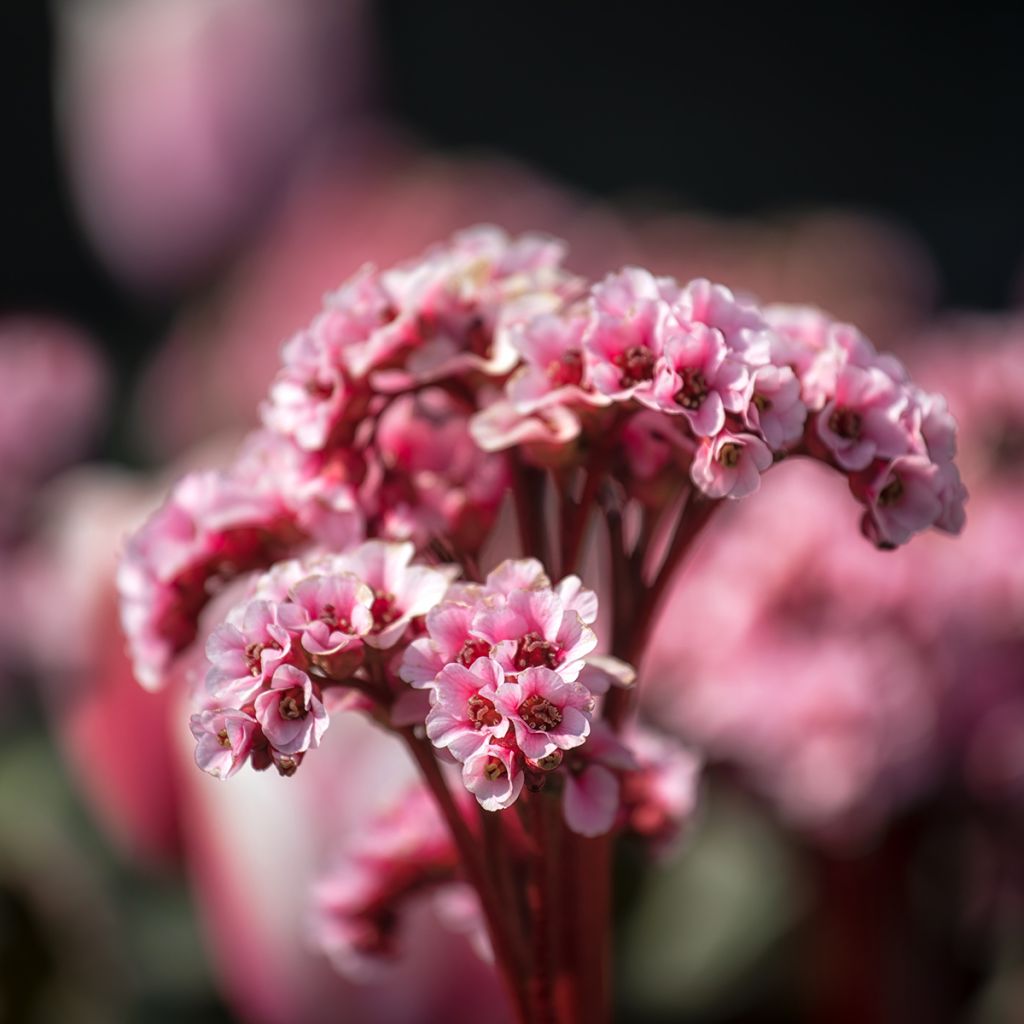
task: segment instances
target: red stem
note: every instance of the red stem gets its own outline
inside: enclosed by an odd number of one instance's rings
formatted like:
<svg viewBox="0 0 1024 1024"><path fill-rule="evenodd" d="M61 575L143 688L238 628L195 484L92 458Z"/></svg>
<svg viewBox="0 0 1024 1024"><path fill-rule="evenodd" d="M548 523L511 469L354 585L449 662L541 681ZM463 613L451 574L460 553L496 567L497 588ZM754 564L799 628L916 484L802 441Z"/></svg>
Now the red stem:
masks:
<svg viewBox="0 0 1024 1024"><path fill-rule="evenodd" d="M434 796L450 830L460 856L466 877L478 894L494 953L496 965L510 995L517 1021L527 1024L531 1021L522 984L525 972L522 957L508 932L502 906L497 896L480 854L480 848L451 794L432 749L416 736L412 728L405 728L401 733Z"/></svg>

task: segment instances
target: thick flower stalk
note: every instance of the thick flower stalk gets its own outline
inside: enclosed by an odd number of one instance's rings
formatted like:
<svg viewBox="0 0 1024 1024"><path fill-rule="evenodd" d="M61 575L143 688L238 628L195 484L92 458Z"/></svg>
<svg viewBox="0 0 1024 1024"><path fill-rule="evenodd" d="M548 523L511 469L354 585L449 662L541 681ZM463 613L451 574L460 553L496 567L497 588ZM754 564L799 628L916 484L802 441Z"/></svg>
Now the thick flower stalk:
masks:
<svg viewBox="0 0 1024 1024"><path fill-rule="evenodd" d="M402 738L423 775L415 810L383 820L380 847L356 853L349 882L327 881L318 899L318 934L341 968L395 953L398 925L410 901L439 889L457 893L459 921L493 957L519 1020L607 1020L611 842L628 833L662 848L691 809L698 760L668 736L653 734L631 714L643 654L664 593L694 541L722 503L754 494L764 473L789 456L813 457L843 474L862 509L861 530L878 547L896 547L929 526L955 534L962 525L965 494L954 464L955 427L942 399L917 389L896 359L880 354L859 331L811 309L759 306L703 279L684 285L629 267L592 286L564 269L562 244L537 235L511 240L495 228L476 228L391 271L363 267L283 349L283 364L263 407L263 424L225 471L187 477L127 546L120 577L124 625L140 682L158 688L187 648L204 641L208 664L191 723L199 766L224 779L248 765L291 775L323 740L332 714L360 711ZM234 602L224 622L201 638L200 613L213 594L229 585ZM497 562L514 515L520 556Z"/></svg>

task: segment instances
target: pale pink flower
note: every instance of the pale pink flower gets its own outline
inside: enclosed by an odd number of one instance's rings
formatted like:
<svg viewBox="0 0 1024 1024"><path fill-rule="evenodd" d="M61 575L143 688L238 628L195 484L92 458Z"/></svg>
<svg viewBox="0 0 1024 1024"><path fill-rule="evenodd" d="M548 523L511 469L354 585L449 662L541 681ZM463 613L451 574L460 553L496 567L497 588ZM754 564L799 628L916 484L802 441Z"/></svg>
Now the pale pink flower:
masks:
<svg viewBox="0 0 1024 1024"><path fill-rule="evenodd" d="M519 748L530 760L538 760L558 750L569 750L584 743L590 731L590 716L594 706L593 696L583 685L569 681L549 668L535 667L527 669L514 678L497 686L493 703L497 712L511 720Z"/></svg>
<svg viewBox="0 0 1024 1024"><path fill-rule="evenodd" d="M428 611L425 623L428 635L413 640L406 650L400 671L400 677L414 687L420 689L431 686L445 666L453 664L469 667L479 658L489 657L493 645L486 639L472 634L473 621L478 613L476 605L448 600Z"/></svg>
<svg viewBox="0 0 1024 1024"><path fill-rule="evenodd" d="M685 416L697 436L712 436L724 429L726 412L743 413L751 395L748 369L738 360L731 356L721 332L700 323L675 325L671 320L666 328L663 357L659 360L652 391L637 395L643 403L661 411Z"/></svg>
<svg viewBox="0 0 1024 1024"><path fill-rule="evenodd" d="M311 655L326 656L361 647L361 639L372 629L374 623L371 609L374 599L372 590L351 572L325 575L312 575L294 584L290 591L289 600L278 607L278 617L285 628L299 635L303 648Z"/></svg>
<svg viewBox="0 0 1024 1024"><path fill-rule="evenodd" d="M674 296L677 287L667 279L657 279L647 271L636 267L628 267L615 274L611 274L591 290L591 323L585 337L586 350L590 358L590 378L597 391L615 400L625 400L639 392L650 393L655 377L656 366L663 349L665 324L668 316L667 298Z"/></svg>
<svg viewBox="0 0 1024 1024"><path fill-rule="evenodd" d="M494 645L494 655L507 675L511 675L532 667L540 666L555 670L568 680L574 680L582 667L584 657L594 649L597 639L592 629L583 622L578 613L569 610L555 591L545 590L517 590L510 593L505 604L482 611L474 624L474 632Z"/></svg>
<svg viewBox="0 0 1024 1024"><path fill-rule="evenodd" d="M421 547L440 537L456 548L477 549L493 524L510 482L508 463L504 457L487 452L473 440L467 408L442 389L428 388L414 395L397 397L379 418L375 440L376 464L360 495L363 505L379 524L378 533L393 539L410 539Z"/></svg>
<svg viewBox="0 0 1024 1024"><path fill-rule="evenodd" d="M295 667L284 665L277 669L270 681L270 688L255 698L255 716L271 746L281 755L292 756L317 747L328 725L327 712L308 675Z"/></svg>
<svg viewBox="0 0 1024 1024"><path fill-rule="evenodd" d="M511 806L519 797L525 781L519 752L499 744L490 744L479 749L467 758L463 765L462 778L467 789L473 794L484 809L490 811L499 811Z"/></svg>
<svg viewBox="0 0 1024 1024"><path fill-rule="evenodd" d="M730 497L736 499L748 496L759 489L761 476L772 464L772 455L765 443L755 436L747 433L734 434L724 431L716 437L704 439L695 454L690 473L693 482L710 498Z"/></svg>
<svg viewBox="0 0 1024 1024"><path fill-rule="evenodd" d="M753 374L753 392L744 417L748 427L758 432L773 451L779 451L799 440L802 436L807 415L807 409L800 396L800 383L792 369L787 366L766 365L756 369Z"/></svg>
<svg viewBox="0 0 1024 1024"><path fill-rule="evenodd" d="M269 563L294 533L279 498L241 486L224 473L191 473L178 483L166 503L130 538L118 570L122 622L139 680L146 688L158 688L174 656L195 638L197 614L208 598L208 582L221 574L230 575Z"/></svg>
<svg viewBox="0 0 1024 1024"><path fill-rule="evenodd" d="M587 743L573 751L565 778L562 802L563 816L569 828L578 834L591 837L604 834L614 826L619 816L621 805L621 790L620 777L637 769L638 765L633 753L615 734L607 724L599 719L592 723L592 732Z"/></svg>
<svg viewBox="0 0 1024 1024"><path fill-rule="evenodd" d="M893 547L906 543L912 535L936 524L944 512L943 492L944 480L938 466L925 457L917 455L908 455L895 459L884 466L865 487L863 498L868 510L863 519L863 532L879 547Z"/></svg>
<svg viewBox="0 0 1024 1024"><path fill-rule="evenodd" d="M745 346L745 337L747 333L765 328L765 323L762 313L754 303L737 297L729 288L702 278L697 278L689 282L677 292L672 305L672 322L670 328L676 324L683 327L693 324L702 324L717 330L724 339L730 350L741 351Z"/></svg>
<svg viewBox="0 0 1024 1024"><path fill-rule="evenodd" d="M334 430L345 415L349 414L353 396L346 383L335 349L326 344L314 325L311 329L300 332L284 348L282 353L284 365L271 387L268 400L263 409L263 421L266 427L293 439L300 448L310 451L318 451L326 447Z"/></svg>
<svg viewBox="0 0 1024 1024"><path fill-rule="evenodd" d="M844 470L862 470L876 458L893 458L909 451L910 438L901 418L907 398L890 375L876 367L862 367L850 364L841 368L836 378L835 392L816 416L817 434L838 463Z"/></svg>
<svg viewBox="0 0 1024 1024"><path fill-rule="evenodd" d="M276 606L270 602L255 600L245 605L238 625L228 622L217 628L208 638L206 644L206 656L211 666L206 678L206 688L211 698L224 702L239 702L243 704L254 697L272 677L277 667L287 659L291 651L291 638L287 630L279 621Z"/></svg>
<svg viewBox="0 0 1024 1024"><path fill-rule="evenodd" d="M656 854L667 853L696 809L698 785L703 764L702 758L675 737L637 725L627 732L626 742L636 761L636 769L624 773L622 798L628 830L651 843Z"/></svg>
<svg viewBox="0 0 1024 1024"><path fill-rule="evenodd" d="M496 692L504 683L504 673L496 662L488 658L479 658L468 669L457 663L447 665L435 680L434 703L426 719L426 734L435 746L446 748L459 761L464 762L492 739L500 737L508 730L509 719L495 706Z"/></svg>
<svg viewBox="0 0 1024 1024"><path fill-rule="evenodd" d="M370 646L384 649L392 647L400 640L412 620L424 615L443 599L455 572L454 568L433 569L426 566L410 564L415 552L412 543L392 543L374 540L369 541L337 558L335 570L351 572L370 587L373 593L372 614L374 624L363 640Z"/></svg>
<svg viewBox="0 0 1024 1024"><path fill-rule="evenodd" d="M247 760L259 731L259 725L252 716L241 711L229 709L215 709L193 715L190 721L190 729L197 742L195 753L195 760L200 769L218 778L227 779L236 773Z"/></svg>
<svg viewBox="0 0 1024 1024"><path fill-rule="evenodd" d="M510 342L524 361L507 383L506 394L518 413L527 413L554 403L583 402L602 405L608 400L589 389L589 371L585 355L583 339L590 319L584 306L557 313L545 313L519 323L510 330Z"/></svg>

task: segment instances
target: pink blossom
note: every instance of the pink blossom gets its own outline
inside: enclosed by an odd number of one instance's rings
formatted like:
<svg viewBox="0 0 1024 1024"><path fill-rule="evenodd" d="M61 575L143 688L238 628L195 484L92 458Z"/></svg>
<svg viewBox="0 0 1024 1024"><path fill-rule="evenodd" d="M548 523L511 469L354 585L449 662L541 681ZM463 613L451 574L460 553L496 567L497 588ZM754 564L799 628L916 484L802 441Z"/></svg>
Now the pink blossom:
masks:
<svg viewBox="0 0 1024 1024"><path fill-rule="evenodd" d="M452 568L434 569L421 565L410 565L416 549L411 543L391 543L374 539L338 557L335 563L336 571L346 571L352 573L369 586L373 594L371 609L373 624L363 641L370 646L384 649L392 647L400 640L412 620L422 616L442 600L456 570Z"/></svg>
<svg viewBox="0 0 1024 1024"><path fill-rule="evenodd" d="M663 351L665 325L668 314L667 298L675 294L675 286L667 279L657 279L646 270L630 267L611 275L593 288L591 300L591 323L584 340L590 359L590 377L597 391L616 400L624 400L639 392L649 394L653 386L657 362Z"/></svg>
<svg viewBox="0 0 1024 1024"><path fill-rule="evenodd" d="M271 388L268 402L263 409L263 422L269 428L292 438L300 448L317 452L326 446L335 428L349 409L352 395L347 386L335 351L310 329L295 336L283 349L284 368L280 371Z"/></svg>
<svg viewBox="0 0 1024 1024"><path fill-rule="evenodd" d="M817 434L841 467L848 470L865 469L874 458L891 458L906 453L910 447L908 433L900 419L907 400L894 380L884 371L876 367L863 368L852 364L843 367L837 374L834 394L816 416Z"/></svg>
<svg viewBox="0 0 1024 1024"><path fill-rule="evenodd" d="M736 499L745 497L757 491L760 486L760 477L772 464L772 455L765 443L755 436L747 433L734 434L724 431L716 437L703 440L694 457L691 469L691 479L708 497L715 498L729 497Z"/></svg>
<svg viewBox="0 0 1024 1024"><path fill-rule="evenodd" d="M589 372L584 349L584 337L589 321L586 309L581 306L557 313L544 313L515 325L510 331L510 342L522 359L521 365L508 382L506 394L518 413L528 413L550 404L580 402L602 405L607 399L589 389Z"/></svg>
<svg viewBox="0 0 1024 1024"><path fill-rule="evenodd" d="M937 465L924 456L908 455L896 459L884 466L865 487L864 500L868 508L863 521L863 531L877 546L894 547L905 543L914 534L936 524L945 511L942 493L944 481Z"/></svg>
<svg viewBox="0 0 1024 1024"><path fill-rule="evenodd" d="M456 759L463 762L493 738L501 737L508 729L508 719L495 704L497 690L504 684L504 673L496 662L488 658L479 658L468 669L457 663L447 665L435 680L434 703L426 719L426 734L435 746L447 748Z"/></svg>
<svg viewBox="0 0 1024 1024"><path fill-rule="evenodd" d="M521 754L505 745L490 744L480 748L468 757L463 765L462 778L467 789L473 794L484 809L490 811L502 810L510 806L518 799L525 781L521 763Z"/></svg>
<svg viewBox="0 0 1024 1024"><path fill-rule="evenodd" d="M582 667L582 660L596 645L597 637L575 611L568 610L556 592L545 590L517 590L510 593L504 605L483 610L475 622L474 632L495 646L494 656L507 674L514 674L536 665L555 670L566 679L574 681Z"/></svg>
<svg viewBox="0 0 1024 1024"><path fill-rule="evenodd" d="M744 337L748 332L762 329L765 325L763 315L754 303L739 298L728 288L701 277L688 282L675 296L672 306L672 321L684 329L690 325L702 324L715 329L724 339L730 350L739 351L745 346Z"/></svg>
<svg viewBox="0 0 1024 1024"><path fill-rule="evenodd" d="M652 392L637 397L646 404L661 411L685 416L697 436L711 436L721 431L725 424L726 412L741 413L745 410L750 394L749 375L745 366L730 355L721 332L698 323L676 326L670 321L666 331L663 357L659 362Z"/></svg>
<svg viewBox="0 0 1024 1024"><path fill-rule="evenodd" d="M223 474L210 472L188 475L178 483L167 502L129 540L118 571L122 621L140 683L150 688L158 688L175 654L195 639L197 613L208 598L208 582L223 573L229 575L270 562L294 533L279 498L247 488Z"/></svg>
<svg viewBox="0 0 1024 1024"><path fill-rule="evenodd" d="M478 658L489 657L493 646L488 640L472 635L471 629L478 610L474 605L449 600L428 611L426 618L427 636L413 640L406 651L400 672L402 679L416 688L430 687L446 665L455 664L470 667Z"/></svg>
<svg viewBox="0 0 1024 1024"><path fill-rule="evenodd" d="M372 606L374 598L371 589L351 572L325 575L312 575L292 585L288 601L279 606L278 613L281 622L287 629L300 635L302 647L310 654L316 656L329 656L360 647L360 641L373 627Z"/></svg>
<svg viewBox="0 0 1024 1024"><path fill-rule="evenodd" d="M255 716L269 742L277 753L288 756L296 755L317 747L328 724L328 717L320 698L307 674L292 666L285 665L278 668L270 680L270 688L255 698ZM286 767L294 771L294 763Z"/></svg>
<svg viewBox="0 0 1024 1024"><path fill-rule="evenodd" d="M582 744L590 733L590 715L594 705L593 696L584 686L570 681L548 668L535 667L524 670L514 679L497 686L493 703L497 712L511 720L518 745L526 757L536 761L558 750L569 750Z"/></svg>
<svg viewBox="0 0 1024 1024"><path fill-rule="evenodd" d="M190 728L197 742L195 760L200 769L218 778L227 779L236 773L247 760L259 731L259 725L252 716L244 712L230 709L207 710L191 717Z"/></svg>
<svg viewBox="0 0 1024 1024"><path fill-rule="evenodd" d="M802 438L808 410L800 398L800 383L792 369L787 366L768 365L757 368L753 374L753 394L745 412L746 425L759 433L773 451L780 451Z"/></svg>
<svg viewBox="0 0 1024 1024"><path fill-rule="evenodd" d="M291 648L291 638L287 630L278 620L277 607L269 602L256 600L245 605L238 625L229 622L217 628L207 639L206 656L211 665L206 681L206 687L211 697L217 700L244 703L254 697L272 677L276 668L288 658Z"/></svg>

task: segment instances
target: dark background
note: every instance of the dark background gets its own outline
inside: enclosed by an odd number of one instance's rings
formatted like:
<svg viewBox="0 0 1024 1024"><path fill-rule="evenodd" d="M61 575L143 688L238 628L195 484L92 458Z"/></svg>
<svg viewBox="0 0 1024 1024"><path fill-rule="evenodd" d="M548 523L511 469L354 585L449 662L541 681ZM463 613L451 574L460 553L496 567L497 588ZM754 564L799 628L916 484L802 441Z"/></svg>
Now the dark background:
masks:
<svg viewBox="0 0 1024 1024"><path fill-rule="evenodd" d="M565 182L603 196L668 199L724 213L765 213L811 204L837 204L889 216L918 232L938 263L942 306L999 308L1009 303L1024 256L1024 137L1019 126L1024 83L1024 12L974 7L919 15L890 8L880 15L831 7L789 21L774 4L746 11L715 4L541 4L423 3L411 0L373 4L380 66L379 106L426 142L444 149L486 148L526 159ZM49 14L40 0L4 0L0 14L0 91L6 144L0 166L1 308L47 308L85 321L123 361L140 359L174 297L143 303L119 290L92 257L66 194L53 129Z"/></svg>

